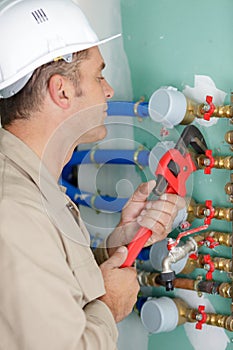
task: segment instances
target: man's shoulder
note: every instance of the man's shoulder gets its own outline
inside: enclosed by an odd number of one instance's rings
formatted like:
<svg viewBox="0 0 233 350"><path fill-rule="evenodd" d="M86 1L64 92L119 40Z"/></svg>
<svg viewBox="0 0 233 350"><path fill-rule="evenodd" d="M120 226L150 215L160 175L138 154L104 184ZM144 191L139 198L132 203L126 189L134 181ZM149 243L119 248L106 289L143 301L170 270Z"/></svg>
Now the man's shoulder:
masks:
<svg viewBox="0 0 233 350"><path fill-rule="evenodd" d="M29 177L25 176L5 158L0 156L0 201L7 200L7 202L11 202L12 204L16 203L20 203L26 205L30 203L32 205L36 203L41 203L41 194L38 188Z"/></svg>

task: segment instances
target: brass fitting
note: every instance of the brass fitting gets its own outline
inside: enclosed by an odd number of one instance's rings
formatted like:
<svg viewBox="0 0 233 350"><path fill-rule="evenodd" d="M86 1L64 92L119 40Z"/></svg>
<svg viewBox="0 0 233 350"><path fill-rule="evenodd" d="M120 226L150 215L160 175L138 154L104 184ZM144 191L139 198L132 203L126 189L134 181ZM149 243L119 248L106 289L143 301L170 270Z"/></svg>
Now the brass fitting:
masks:
<svg viewBox="0 0 233 350"><path fill-rule="evenodd" d="M229 182L225 185L225 191L227 195L233 195L233 183Z"/></svg>
<svg viewBox="0 0 233 350"><path fill-rule="evenodd" d="M174 298L173 301L174 301L176 305L178 310L179 318L178 325L183 324L186 322L197 322L200 316L200 312L197 309L189 308L185 301L184 301L179 298ZM205 323L209 325L220 327L230 331L233 331L233 316L231 315L225 315L210 313L205 313L207 318Z"/></svg>
<svg viewBox="0 0 233 350"><path fill-rule="evenodd" d="M188 259L184 268L181 272L183 274L187 274L191 273L194 269L199 268L205 268L206 263L205 263L204 259L205 255L201 254L199 254L196 260L191 258ZM232 266L232 261L233 260L220 257L215 257L211 259L211 261L214 265L215 270L218 270L227 272L231 272Z"/></svg>
<svg viewBox="0 0 233 350"><path fill-rule="evenodd" d="M214 111L213 113L213 117L222 118L232 118L233 116L233 106L229 105L225 105L221 106L216 106Z"/></svg>
<svg viewBox="0 0 233 350"><path fill-rule="evenodd" d="M232 170L233 168L233 157L231 156L224 157L222 156L215 156L214 159L214 164L213 168L221 169ZM209 160L206 156L202 154L195 157L199 168L202 169L209 165L209 163L208 165Z"/></svg>
<svg viewBox="0 0 233 350"><path fill-rule="evenodd" d="M233 294L232 293L232 285L229 283L223 282L225 283L221 283L221 285L219 287L219 293L222 297L227 298L232 298Z"/></svg>
<svg viewBox="0 0 233 350"><path fill-rule="evenodd" d="M187 98L186 99L187 102L186 113L181 123L182 124L184 125L189 124L196 118L203 119L206 112L206 103L203 103L199 104ZM233 106L229 105L224 105L220 106L216 106L211 117L222 118L232 118L233 116Z"/></svg>
<svg viewBox="0 0 233 350"><path fill-rule="evenodd" d="M225 315L209 313L206 313L207 318L205 323L209 325L220 327L226 329L230 331L233 331L233 317L230 315ZM199 312L198 310L192 309L187 309L186 312L186 318L188 322L195 322L198 320Z"/></svg>
<svg viewBox="0 0 233 350"><path fill-rule="evenodd" d="M155 287L160 285L156 283L156 277L160 274L158 273L149 272L143 271L137 271L137 275L138 281L141 287L142 286L151 286Z"/></svg>
<svg viewBox="0 0 233 350"><path fill-rule="evenodd" d="M225 191L226 193L229 197L229 200L232 204L233 202L233 173L231 173L230 176L230 182L226 183L225 187Z"/></svg>
<svg viewBox="0 0 233 350"><path fill-rule="evenodd" d="M232 234L226 232L212 231L206 231L202 233L200 233L198 234L193 237L197 243L203 241L209 237L213 238L216 243L217 241L220 245L224 245L230 247L232 246Z"/></svg>
<svg viewBox="0 0 233 350"><path fill-rule="evenodd" d="M205 204L200 203L196 203L192 200L193 201L190 201L187 211L188 211L188 216L187 221L192 222L194 217L198 218L202 218L206 217L206 208ZM215 219L220 220L233 221L233 208L218 207L214 207L214 217Z"/></svg>
<svg viewBox="0 0 233 350"><path fill-rule="evenodd" d="M178 314L179 316L178 321L178 325L184 324L186 321L186 311L187 313L188 306L185 301L179 298L174 298L173 300L175 303L178 310Z"/></svg>
<svg viewBox="0 0 233 350"><path fill-rule="evenodd" d="M200 263L199 259L193 259L189 258L186 263L185 267L184 268L181 272L181 274L189 274L195 270L196 268L200 268L203 266Z"/></svg>
<svg viewBox="0 0 233 350"><path fill-rule="evenodd" d="M233 130L228 131L225 135L225 141L230 144L233 144Z"/></svg>
<svg viewBox="0 0 233 350"><path fill-rule="evenodd" d="M220 245L224 245L230 247L232 246L232 234L226 232L212 231L207 231L203 234L204 238L204 239L210 236L211 237L215 240L215 241L220 243Z"/></svg>
<svg viewBox="0 0 233 350"><path fill-rule="evenodd" d="M232 268L232 260L230 259L223 258L219 257L215 257L211 259L214 264L215 269L218 270L227 272L231 272Z"/></svg>

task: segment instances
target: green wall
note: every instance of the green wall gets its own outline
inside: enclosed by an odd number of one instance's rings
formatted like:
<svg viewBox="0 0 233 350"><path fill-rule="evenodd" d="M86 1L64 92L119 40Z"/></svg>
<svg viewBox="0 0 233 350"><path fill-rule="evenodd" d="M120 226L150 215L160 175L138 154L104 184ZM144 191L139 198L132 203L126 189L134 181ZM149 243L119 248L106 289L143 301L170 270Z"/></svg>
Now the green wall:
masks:
<svg viewBox="0 0 233 350"><path fill-rule="evenodd" d="M225 103L230 103L230 93L233 89L233 0L121 0L122 19L124 44L130 67L134 98L136 102L142 95L148 100L152 93L161 86L170 85L174 86L181 90L187 85L194 86L194 74L211 76L218 88L223 90L228 94ZM224 191L224 186L230 177L230 172L225 170L214 170L209 177L203 177L203 172L199 171L194 174L192 196L198 201L203 201L207 199L212 199L214 205L231 206ZM149 336L148 349L200 350L208 348L216 350L228 350L233 348L231 341L233 333L225 332L229 340L226 346L218 349L211 338L204 337L202 347L196 347L195 342L191 342L182 325L172 332ZM215 155L232 155L228 145L224 140L225 131L233 128L227 119L219 121L217 125L208 128L200 127L206 138L207 143ZM155 123L149 120L140 121L135 120L135 139L149 149L153 148L155 138L159 132L155 127ZM230 314L230 299L226 299L216 296L207 296L217 312ZM213 230L232 232L232 224L221 221L214 220L211 226ZM231 257L231 248L218 248L217 255ZM213 276L217 279L229 280L228 276L224 273ZM153 293L157 296L167 294L159 289ZM151 177L145 168L142 178ZM178 127L170 133L175 135L183 127ZM195 220L194 225L202 225L202 220ZM207 335L210 330L207 325L203 331ZM195 336L199 336L198 331L194 330Z"/></svg>
<svg viewBox="0 0 233 350"><path fill-rule="evenodd" d="M233 61L232 57L233 51L233 0L121 0L121 4L123 23L123 33L126 52L129 60L135 100L142 95L150 96L154 90L165 84L174 85L181 90L186 84L193 85L193 78L195 74L210 75L215 82L218 88L230 92L233 88Z"/></svg>

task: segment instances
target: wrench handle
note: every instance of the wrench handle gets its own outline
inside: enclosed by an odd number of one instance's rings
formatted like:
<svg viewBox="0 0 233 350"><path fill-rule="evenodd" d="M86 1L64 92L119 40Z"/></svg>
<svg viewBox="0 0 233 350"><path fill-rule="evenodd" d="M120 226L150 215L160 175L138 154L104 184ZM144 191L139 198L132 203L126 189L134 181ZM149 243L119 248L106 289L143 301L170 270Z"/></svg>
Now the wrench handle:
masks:
<svg viewBox="0 0 233 350"><path fill-rule="evenodd" d="M125 267L129 267L132 266L136 258L144 246L147 241L151 236L152 235L152 231L147 228L143 227L141 227L137 232L134 238L133 239L129 244L127 248L128 248L128 255L125 261L121 266L121 268Z"/></svg>

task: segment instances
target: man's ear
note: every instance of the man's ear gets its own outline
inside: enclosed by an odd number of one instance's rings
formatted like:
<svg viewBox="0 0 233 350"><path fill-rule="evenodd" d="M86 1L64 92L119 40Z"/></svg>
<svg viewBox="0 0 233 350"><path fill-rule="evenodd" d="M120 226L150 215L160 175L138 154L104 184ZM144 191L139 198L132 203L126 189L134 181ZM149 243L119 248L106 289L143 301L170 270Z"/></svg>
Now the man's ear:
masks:
<svg viewBox="0 0 233 350"><path fill-rule="evenodd" d="M71 81L67 78L59 74L54 74L50 79L49 81L48 88L50 95L51 98L55 104L64 109L68 109L70 106L72 97L74 96L74 87Z"/></svg>

